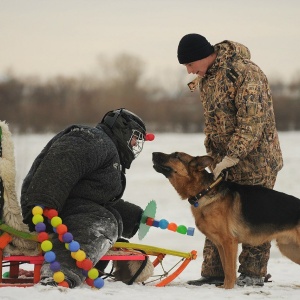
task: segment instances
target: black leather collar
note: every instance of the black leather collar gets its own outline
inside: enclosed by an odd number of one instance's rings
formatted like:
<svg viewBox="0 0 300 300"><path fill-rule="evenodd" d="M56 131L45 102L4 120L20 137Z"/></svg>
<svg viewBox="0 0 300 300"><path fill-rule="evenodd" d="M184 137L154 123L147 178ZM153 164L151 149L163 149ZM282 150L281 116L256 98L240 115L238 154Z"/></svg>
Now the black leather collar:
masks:
<svg viewBox="0 0 300 300"><path fill-rule="evenodd" d="M196 195L192 197L188 198L189 203L195 207L197 207L199 206L199 202L198 201L204 196L214 187L222 181L223 177L221 176L217 178L208 188L204 189L201 191Z"/></svg>

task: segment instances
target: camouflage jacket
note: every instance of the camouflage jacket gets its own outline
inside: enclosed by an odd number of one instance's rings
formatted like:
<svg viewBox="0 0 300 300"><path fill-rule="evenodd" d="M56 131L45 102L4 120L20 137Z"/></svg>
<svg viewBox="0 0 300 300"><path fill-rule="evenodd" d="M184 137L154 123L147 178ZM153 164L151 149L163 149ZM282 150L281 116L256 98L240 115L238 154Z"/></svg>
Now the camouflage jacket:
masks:
<svg viewBox="0 0 300 300"><path fill-rule="evenodd" d="M260 178L269 175L276 176L283 165L282 155L275 123L271 91L266 77L259 67L250 60L250 53L247 47L235 42L224 41L214 46L217 55L216 59L203 78L196 78L192 83L196 87L199 83L200 97L203 105L205 122L205 146L207 151L215 160L215 164L219 162L226 156L239 158L240 162L229 170L230 179L241 183L252 184L256 182L260 182Z"/></svg>

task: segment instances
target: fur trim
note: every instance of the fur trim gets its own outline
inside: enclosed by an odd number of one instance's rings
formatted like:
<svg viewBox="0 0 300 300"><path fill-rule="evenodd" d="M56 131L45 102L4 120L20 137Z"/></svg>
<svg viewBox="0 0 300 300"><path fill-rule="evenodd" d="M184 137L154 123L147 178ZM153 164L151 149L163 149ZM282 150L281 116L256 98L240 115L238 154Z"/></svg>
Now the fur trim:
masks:
<svg viewBox="0 0 300 300"><path fill-rule="evenodd" d="M7 123L0 121L0 126L2 129L1 146L2 144L2 157L0 157L0 177L2 178L4 189L4 196L3 219L4 223L10 226L19 231L29 232L28 226L22 222L21 209L17 198L16 191L16 187L15 183L16 173L14 153L14 147L11 135ZM35 255L39 253L38 247L38 243L33 241L25 240L17 237L13 237L12 243L6 247L4 251L14 255Z"/></svg>
<svg viewBox="0 0 300 300"><path fill-rule="evenodd" d="M143 261L130 260L126 261L118 260L117 261L113 261L114 270L113 277L114 275L116 281L121 281L127 284L128 284L133 277L138 271L142 265ZM135 282L142 282L146 281L149 277L153 275L154 271L154 267L150 259L148 259L146 265L143 269L142 271L134 281ZM120 255L128 255L128 251L111 251L115 254ZM137 251L135 251L139 254L141 253Z"/></svg>
<svg viewBox="0 0 300 300"><path fill-rule="evenodd" d="M153 275L154 269L154 267L151 261L149 260L148 260L146 265L139 276L135 279L135 282L142 282L146 281L149 277ZM137 272L140 267L142 263L141 261L129 261L128 264L129 269L132 276Z"/></svg>

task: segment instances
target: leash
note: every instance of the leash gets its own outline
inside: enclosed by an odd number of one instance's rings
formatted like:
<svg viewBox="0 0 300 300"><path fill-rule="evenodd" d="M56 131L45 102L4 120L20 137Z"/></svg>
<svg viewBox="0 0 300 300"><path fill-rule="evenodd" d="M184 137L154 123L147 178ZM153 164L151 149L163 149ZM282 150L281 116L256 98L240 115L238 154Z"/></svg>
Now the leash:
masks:
<svg viewBox="0 0 300 300"><path fill-rule="evenodd" d="M224 176L221 172L221 176L218 177L208 188L204 189L201 191L196 195L190 198L188 198L189 203L195 207L197 207L199 206L199 202L198 201L204 196L212 189L222 181Z"/></svg>

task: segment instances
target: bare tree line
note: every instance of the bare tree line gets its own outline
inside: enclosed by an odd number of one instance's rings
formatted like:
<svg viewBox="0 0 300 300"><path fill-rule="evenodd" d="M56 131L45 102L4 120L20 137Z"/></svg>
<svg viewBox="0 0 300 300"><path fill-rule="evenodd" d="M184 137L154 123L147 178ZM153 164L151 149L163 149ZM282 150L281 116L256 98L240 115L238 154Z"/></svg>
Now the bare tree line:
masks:
<svg viewBox="0 0 300 300"><path fill-rule="evenodd" d="M10 125L12 131L25 132L56 132L71 124L83 124L94 125L98 123L105 112L118 107L125 107L141 116L150 130L164 132L201 132L203 128L203 119L202 106L197 92L191 93L184 87L186 83L181 83L183 88L171 87L172 92L154 80L144 80L143 63L139 58L125 54L116 57L112 62L100 61L99 72L97 76L90 75L74 77L65 77L59 76L43 81L38 78L24 78L11 74L0 81L0 120L6 120ZM271 82L277 126L280 131L300 129L300 83L300 76L293 79L291 83L285 84L280 81ZM185 91L179 95L172 91L177 89Z"/></svg>

